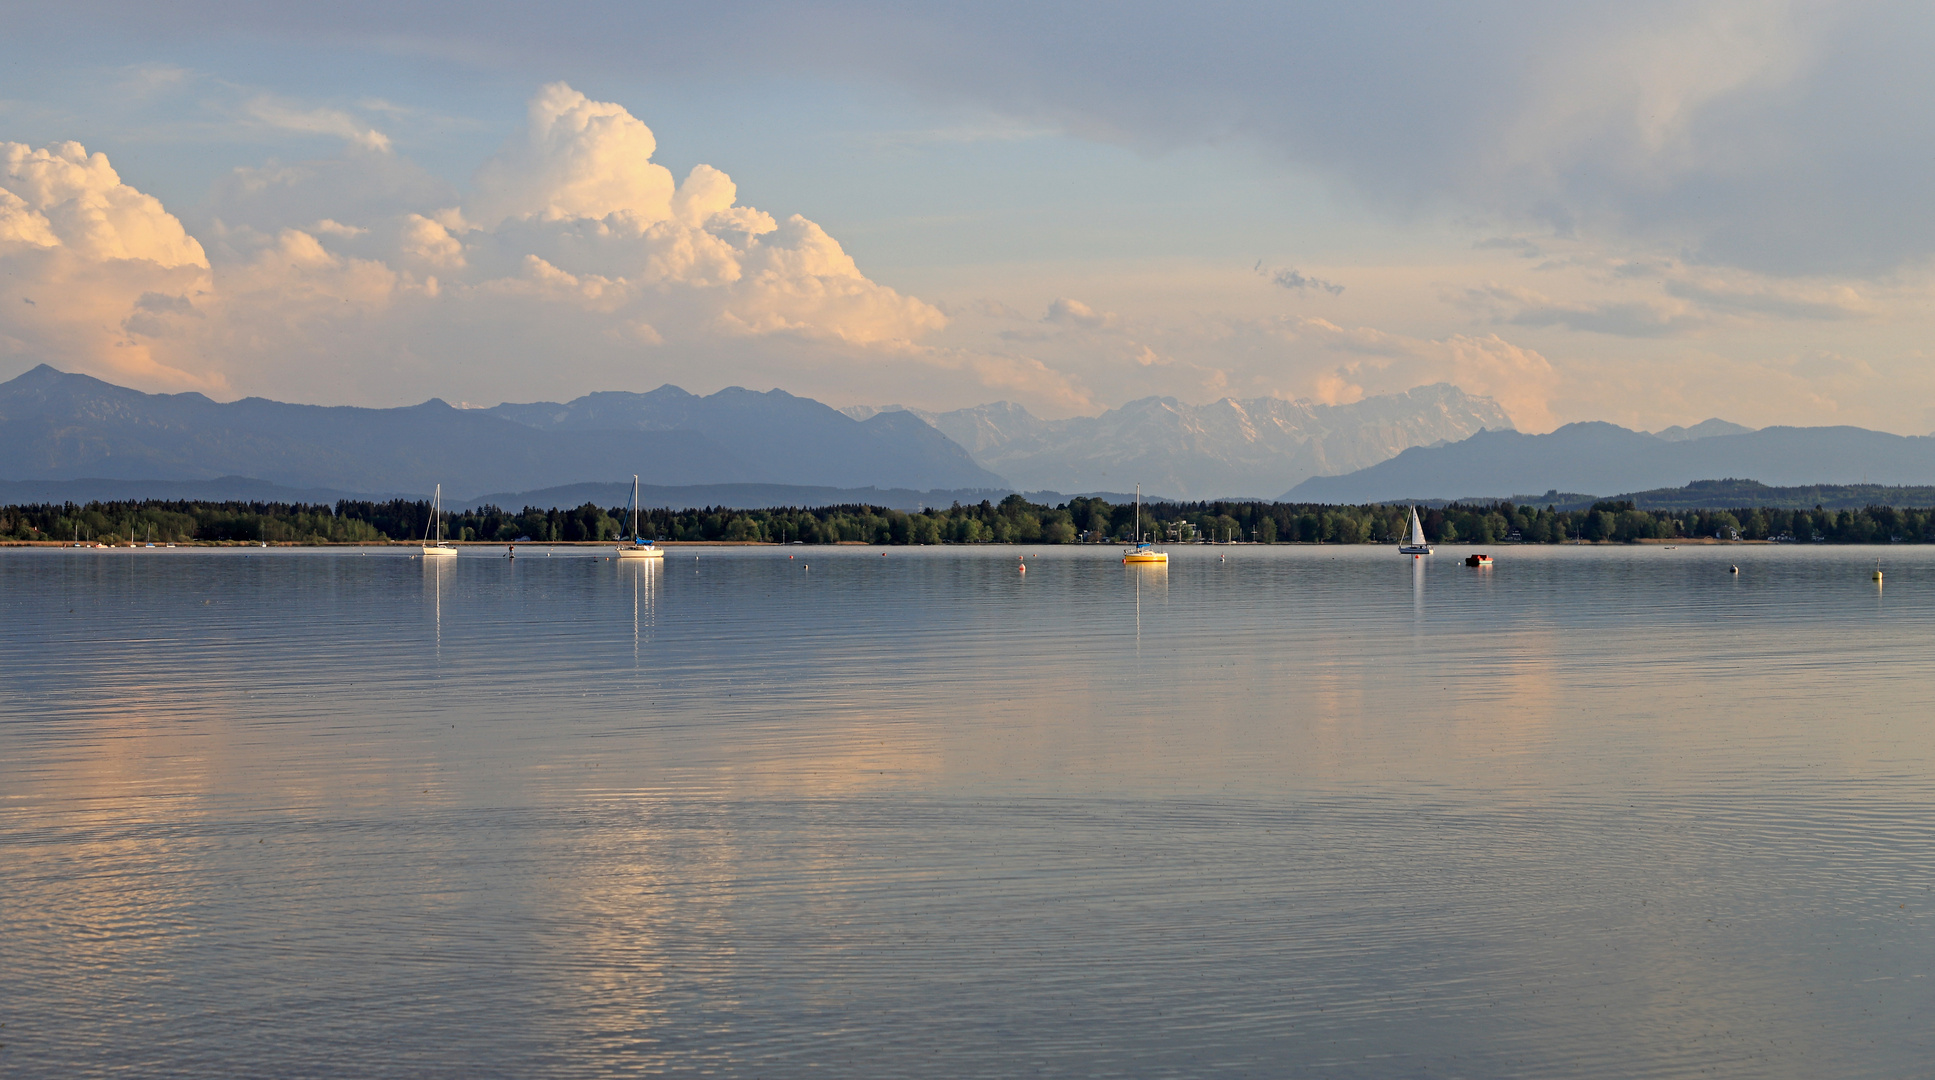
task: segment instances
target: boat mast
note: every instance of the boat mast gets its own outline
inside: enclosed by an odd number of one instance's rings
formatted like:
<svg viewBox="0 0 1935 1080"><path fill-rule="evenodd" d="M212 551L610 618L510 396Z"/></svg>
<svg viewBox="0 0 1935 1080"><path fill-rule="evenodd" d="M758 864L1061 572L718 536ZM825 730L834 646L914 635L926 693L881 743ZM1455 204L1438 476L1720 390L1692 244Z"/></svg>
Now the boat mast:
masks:
<svg viewBox="0 0 1935 1080"><path fill-rule="evenodd" d="M631 497L632 511L633 540L636 545L640 539L638 528L638 494L639 478L638 474L634 474L634 487Z"/></svg>

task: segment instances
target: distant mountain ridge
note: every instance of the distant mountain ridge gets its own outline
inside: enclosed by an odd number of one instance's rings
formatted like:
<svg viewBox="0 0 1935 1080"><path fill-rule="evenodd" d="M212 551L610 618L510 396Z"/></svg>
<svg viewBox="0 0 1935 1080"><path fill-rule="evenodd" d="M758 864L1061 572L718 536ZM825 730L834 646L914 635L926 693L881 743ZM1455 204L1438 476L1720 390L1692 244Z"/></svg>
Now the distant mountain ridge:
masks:
<svg viewBox="0 0 1935 1080"><path fill-rule="evenodd" d="M1779 427L1678 439L1635 431L1601 421L1569 424L1545 435L1487 430L1448 446L1411 448L1389 460L1352 473L1308 479L1283 494L1283 501L1360 503L1455 497L1502 498L1529 491L1638 492L1680 488L1700 479L1749 476L1775 488L1866 483L1890 486L1935 485L1935 437L1896 435L1852 427Z"/></svg>
<svg viewBox="0 0 1935 1080"><path fill-rule="evenodd" d="M843 411L859 420L910 411L966 449L980 465L1006 476L1016 487L1067 491L1142 487L1187 499L1239 496L1264 497L1310 476L1349 471L1385 460L1411 447L1461 440L1480 430L1511 430L1511 417L1491 399L1470 395L1449 384L1437 384L1339 406L1278 398L1226 399L1194 406L1164 396L1140 399L1098 416L1045 421L1010 401L945 412L854 407Z"/></svg>
<svg viewBox="0 0 1935 1080"><path fill-rule="evenodd" d="M898 416L863 425L818 402L775 391L761 394L735 388L702 398L668 386L649 394L599 394L564 404L506 405L491 409L456 409L440 400L391 409L296 405L255 398L220 404L200 394L148 394L42 365L0 386L0 480L204 480L245 477L294 488L362 492L427 492L438 483L452 496L645 475L667 484L781 483L838 487L992 488L1009 486L915 416Z"/></svg>
<svg viewBox="0 0 1935 1080"><path fill-rule="evenodd" d="M591 393L568 403L505 404L478 411L550 432L695 432L731 449L732 455L750 463L771 482L841 487L934 488L1007 488L1007 480L977 464L966 450L912 413L886 413L858 420L818 401L777 390L758 392L732 386L703 397L669 384L647 393L612 391Z"/></svg>
<svg viewBox="0 0 1935 1080"><path fill-rule="evenodd" d="M1586 501L1586 507L1597 501L1631 501L1638 510L1730 509L1751 507L1781 509L1860 509L1872 506L1913 507L1935 507L1935 485L1899 486L1872 484L1820 484L1778 487L1744 479L1698 480L1682 487L1633 492Z"/></svg>
<svg viewBox="0 0 1935 1080"><path fill-rule="evenodd" d="M289 487L247 477L229 476L202 480L169 480L80 478L63 480L0 480L0 505L61 504L65 503L166 501L173 502L246 502L329 505L344 499L387 499L398 493L348 491Z"/></svg>
<svg viewBox="0 0 1935 1080"><path fill-rule="evenodd" d="M1054 491L1016 492L1011 489L961 489L847 488L762 484L725 484L688 486L640 486L640 505L681 509L716 507L740 509L802 508L847 505L879 506L906 511L990 502L998 503L1011 494L1019 494L1031 502L1057 506L1073 496ZM590 502L602 507L623 505L631 493L629 483L593 483L567 485L533 491L486 493L460 501L458 508L494 505L510 510L527 506L569 508ZM1114 503L1128 503L1134 496L1127 493L1094 492L1081 494ZM1145 492L1144 503L1175 500L1151 499Z"/></svg>

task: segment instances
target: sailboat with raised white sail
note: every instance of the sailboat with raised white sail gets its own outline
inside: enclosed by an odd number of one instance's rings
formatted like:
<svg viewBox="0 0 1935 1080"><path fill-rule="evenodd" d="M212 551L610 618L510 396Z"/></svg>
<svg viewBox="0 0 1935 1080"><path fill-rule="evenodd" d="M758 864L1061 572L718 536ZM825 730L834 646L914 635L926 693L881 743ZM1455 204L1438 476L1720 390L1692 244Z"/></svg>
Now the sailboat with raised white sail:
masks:
<svg viewBox="0 0 1935 1080"><path fill-rule="evenodd" d="M1409 537L1399 545L1399 553L1409 555L1433 555L1433 548L1427 543L1416 508L1412 507L1410 517Z"/></svg>
<svg viewBox="0 0 1935 1080"><path fill-rule="evenodd" d="M457 555L457 549L443 541L441 507L441 484L436 485L430 522L426 526L426 533L421 549L422 555L427 558L454 557ZM431 542L434 530L435 542Z"/></svg>
<svg viewBox="0 0 1935 1080"><path fill-rule="evenodd" d="M635 473L633 487L629 504L630 516L630 543L625 543L622 539L618 550L618 557L622 560L663 558L663 550L656 547L655 542L644 541L640 536L638 524L639 516L638 500L639 478Z"/></svg>

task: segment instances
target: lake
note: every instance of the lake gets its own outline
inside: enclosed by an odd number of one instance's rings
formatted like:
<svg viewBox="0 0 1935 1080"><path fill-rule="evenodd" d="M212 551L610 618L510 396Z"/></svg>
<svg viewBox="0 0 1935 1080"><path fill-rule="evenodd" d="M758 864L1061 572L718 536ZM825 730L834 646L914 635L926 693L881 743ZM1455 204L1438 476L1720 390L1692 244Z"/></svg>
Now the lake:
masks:
<svg viewBox="0 0 1935 1080"><path fill-rule="evenodd" d="M1168 568L1122 567L1114 548L674 548L659 566L528 545L514 561L487 547L436 566L388 549L9 549L0 560L0 1076L379 1076L1892 1077L1929 1074L1935 1029L1935 547L1502 547L1491 570L1467 569L1458 546L1414 562L1385 547L1179 547Z"/></svg>

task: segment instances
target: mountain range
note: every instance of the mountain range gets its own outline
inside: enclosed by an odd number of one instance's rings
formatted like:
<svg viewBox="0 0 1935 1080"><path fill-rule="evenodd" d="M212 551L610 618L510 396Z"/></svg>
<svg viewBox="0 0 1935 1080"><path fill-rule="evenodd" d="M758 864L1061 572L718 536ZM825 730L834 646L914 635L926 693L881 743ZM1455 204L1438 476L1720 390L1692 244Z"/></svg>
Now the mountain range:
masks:
<svg viewBox="0 0 1935 1080"><path fill-rule="evenodd" d="M1388 459L1406 448L1462 440L1482 430L1511 430L1511 419L1492 399L1470 395L1450 384L1436 384L1338 406L1281 398L1226 399L1193 406L1168 397L1148 397L1095 416L1045 421L1015 403L1000 402L947 412L861 407L844 410L849 416L874 422L898 411L911 412L965 448L979 464L1006 477L1014 486L1062 491L1125 490L1139 482L1146 491L1193 499L1235 496L1266 497L1311 476L1352 471Z"/></svg>
<svg viewBox="0 0 1935 1080"><path fill-rule="evenodd" d="M617 483L636 471L652 486L797 504L819 497L861 502L873 491L913 505L933 504L960 493L1142 491L1150 497L1257 496L1320 471L1337 471L1379 461L1410 446L1459 439L1485 427L1510 427L1510 418L1492 402L1441 384L1337 407L1267 398L1192 406L1170 398L1148 398L1095 417L1049 421L1007 402L937 414L896 408L841 410L790 393L729 388L703 397L669 385L647 393L599 392L567 402L508 403L482 409L456 408L438 399L407 407L380 409L289 404L255 397L222 404L197 393L149 394L42 365L0 385L0 481L33 482L35 492L52 499L81 481L121 482L110 489L127 494L133 482L198 483L197 491L243 492L259 482L275 489L367 495L424 494L440 483L455 505L492 493L549 497L580 485Z"/></svg>
<svg viewBox="0 0 1935 1080"><path fill-rule="evenodd" d="M1771 427L1753 431L1717 420L1689 429L1649 434L1601 422L1573 423L1541 435L1487 430L1450 445L1410 448L1381 463L1346 474L1311 478L1290 488L1281 499L1296 502L1363 503L1438 498L1503 498L1525 492L1629 492L1682 487L1700 479L1750 476L1762 484L1787 487L1827 484L1925 485L1935 482L1935 437L1897 435L1852 427ZM1703 428L1712 434L1684 437Z"/></svg>
<svg viewBox="0 0 1935 1080"><path fill-rule="evenodd" d="M1008 492L1121 492L1139 483L1148 498L1269 497L1274 489L1284 501L1343 503L1509 497L1527 492L1647 492L1726 476L1776 485L1935 485L1935 437L1907 437L1849 427L1751 429L1716 419L1648 434L1606 423L1574 423L1540 436L1518 432L1495 402L1440 384L1337 406L1269 398L1187 405L1172 398L1147 398L1095 416L1046 421L1007 401L935 414L900 408L839 410L789 393L728 388L702 397L668 385L646 393L598 392L572 400L457 409L440 400L390 409L296 405L254 397L222 404L199 394L148 394L42 365L0 385L0 494L35 501L82 496L304 498L426 494L439 483L454 506L484 498L612 502L617 485L639 472L655 502L724 503L750 499L766 505L879 502L910 507L999 497Z"/></svg>
<svg viewBox="0 0 1935 1080"><path fill-rule="evenodd" d="M888 414L860 423L812 399L731 388L703 398L669 386L647 394L597 393L569 403L506 404L492 409L458 409L436 399L414 406L385 409L299 405L252 398L221 404L197 393L148 394L42 365L0 385L0 480L39 481L88 479L184 481L244 477L299 489L422 494L439 484L452 496L625 478L636 471L661 484L788 484L845 488L882 487L970 489L1006 488L1004 479L975 464L965 451L915 416Z"/></svg>

